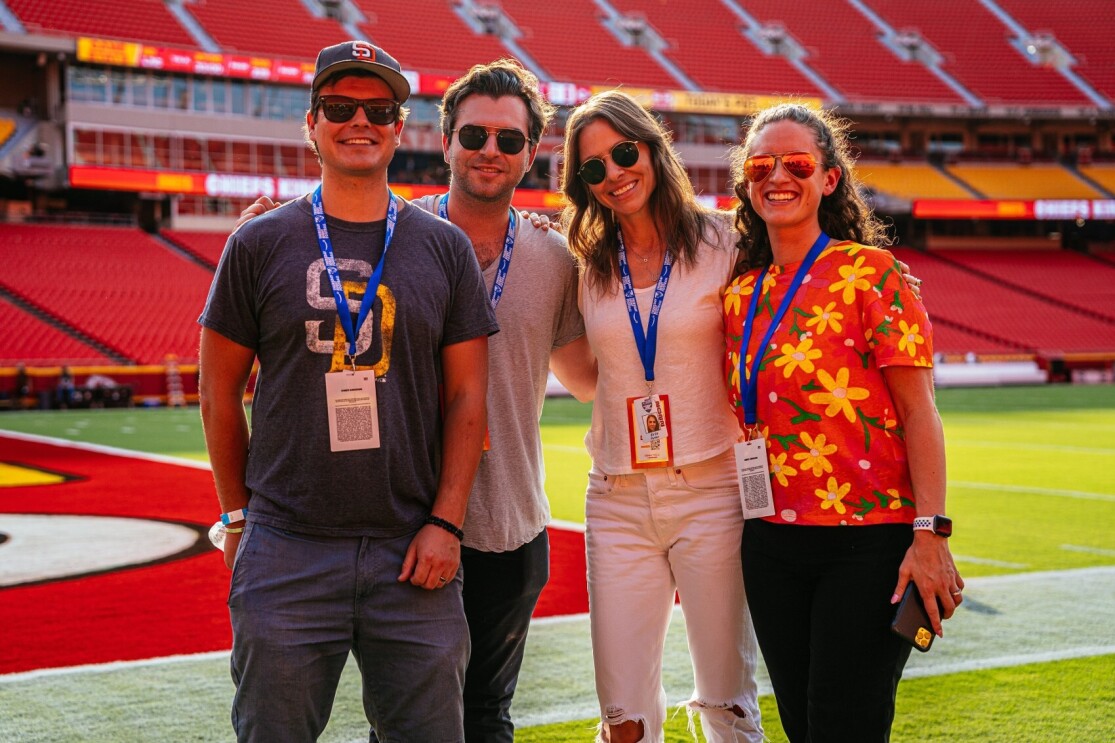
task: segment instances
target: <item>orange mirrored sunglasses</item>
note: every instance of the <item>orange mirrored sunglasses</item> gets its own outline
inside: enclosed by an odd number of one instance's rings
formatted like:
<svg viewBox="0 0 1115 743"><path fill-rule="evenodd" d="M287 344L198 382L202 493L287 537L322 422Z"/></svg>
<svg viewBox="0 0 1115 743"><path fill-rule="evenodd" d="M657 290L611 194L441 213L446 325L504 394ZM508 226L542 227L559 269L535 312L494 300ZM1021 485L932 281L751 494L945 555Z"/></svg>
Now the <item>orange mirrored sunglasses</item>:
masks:
<svg viewBox="0 0 1115 743"><path fill-rule="evenodd" d="M813 154L806 152L788 152L777 154L768 153L750 156L744 161L743 172L746 181L753 183L760 183L772 174L778 162L781 162L785 170L792 176L798 179L807 179L816 171L817 161Z"/></svg>

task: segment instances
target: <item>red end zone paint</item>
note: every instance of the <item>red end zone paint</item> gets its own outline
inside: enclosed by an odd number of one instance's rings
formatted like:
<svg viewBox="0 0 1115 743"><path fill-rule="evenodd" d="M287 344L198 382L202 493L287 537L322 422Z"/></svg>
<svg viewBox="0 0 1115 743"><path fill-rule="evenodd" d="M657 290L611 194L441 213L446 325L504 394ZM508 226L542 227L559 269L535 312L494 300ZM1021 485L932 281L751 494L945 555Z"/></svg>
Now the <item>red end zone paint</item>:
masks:
<svg viewBox="0 0 1115 743"><path fill-rule="evenodd" d="M0 588L0 615L3 619L3 639L0 643L0 673L225 650L232 645L226 601L229 576L218 553L205 542L197 550L163 562L119 568L105 573L50 581L45 583ZM3 514L42 514L112 516L190 524L208 530L217 510L211 474L208 470L0 436L0 461L49 471L73 478L56 484L0 487L0 532L13 532L17 523L9 518L7 529ZM538 617L582 613L588 610L583 533L551 528L551 576L534 615ZM10 540L0 544L0 560L7 550L19 549L19 533L13 533ZM74 553L74 573L82 573L82 555Z"/></svg>

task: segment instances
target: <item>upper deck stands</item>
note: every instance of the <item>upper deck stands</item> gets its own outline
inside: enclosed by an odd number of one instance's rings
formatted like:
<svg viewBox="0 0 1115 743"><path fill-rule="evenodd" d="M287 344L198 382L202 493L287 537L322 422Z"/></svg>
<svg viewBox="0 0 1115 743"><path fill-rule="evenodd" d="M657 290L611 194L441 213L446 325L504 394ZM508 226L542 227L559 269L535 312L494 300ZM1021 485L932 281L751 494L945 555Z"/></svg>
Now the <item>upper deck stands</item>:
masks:
<svg viewBox="0 0 1115 743"><path fill-rule="evenodd" d="M369 21L358 25L369 39L386 50L400 62L403 68L456 77L461 75L476 64L490 62L510 55L497 36L474 33L454 11L447 2L414 2L404 5L387 5L366 0L355 0L355 4Z"/></svg>
<svg viewBox="0 0 1115 743"><path fill-rule="evenodd" d="M937 0L931 3L920 0L863 0L866 4L897 30L912 30L917 32L945 57L942 67L973 94L989 105L1019 102L1072 105L1090 105L1090 101L1054 69L1034 66L1017 50L1010 45L1011 30L982 5L972 0Z"/></svg>
<svg viewBox="0 0 1115 743"><path fill-rule="evenodd" d="M587 84L640 86L666 90L677 89L681 86L643 49L633 46L625 46L600 23L601 10L590 0L566 0L559 11L551 5L530 0L502 0L500 5L524 35L517 41L555 81Z"/></svg>
<svg viewBox="0 0 1115 743"><path fill-rule="evenodd" d="M744 23L718 0L613 0L612 5L622 13L645 17L670 46L664 53L704 90L822 97L822 92L783 57L766 55L743 35Z"/></svg>
<svg viewBox="0 0 1115 743"><path fill-rule="evenodd" d="M961 97L942 82L920 63L903 61L876 39L878 32L864 16L844 2L804 3L788 3L781 0L736 0L737 4L763 24L780 25L806 48L809 54L804 61L851 101L911 101L963 105Z"/></svg>
<svg viewBox="0 0 1115 743"><path fill-rule="evenodd" d="M1110 101L1115 101L1115 47L1112 43L1112 32L1115 27L1115 4L1108 0L1075 0L1070 4L1055 3L1048 0L998 0L998 5L1033 34L1051 33L1072 55L1077 63L1072 69Z"/></svg>
<svg viewBox="0 0 1115 743"><path fill-rule="evenodd" d="M81 0L6 0L6 4L29 31L103 37L134 40L191 48L195 48L198 44L170 12L163 0L99 0L94 4Z"/></svg>
<svg viewBox="0 0 1115 743"><path fill-rule="evenodd" d="M255 53L288 58L314 60L322 47L348 40L349 35L340 24L332 20L314 17L299 0L197 0L184 4L184 8L196 18L213 40L227 52Z"/></svg>

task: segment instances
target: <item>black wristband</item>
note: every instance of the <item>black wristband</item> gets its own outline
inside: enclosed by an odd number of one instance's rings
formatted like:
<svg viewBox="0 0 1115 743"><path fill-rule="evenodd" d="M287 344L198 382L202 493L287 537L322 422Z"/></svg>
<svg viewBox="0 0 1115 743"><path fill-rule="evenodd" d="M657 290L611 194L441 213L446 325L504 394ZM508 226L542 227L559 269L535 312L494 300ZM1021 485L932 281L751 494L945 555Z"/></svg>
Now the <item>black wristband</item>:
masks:
<svg viewBox="0 0 1115 743"><path fill-rule="evenodd" d="M459 540L463 541L464 535L463 530L459 528L452 523L446 520L431 514L425 518L425 523L437 526L454 535Z"/></svg>

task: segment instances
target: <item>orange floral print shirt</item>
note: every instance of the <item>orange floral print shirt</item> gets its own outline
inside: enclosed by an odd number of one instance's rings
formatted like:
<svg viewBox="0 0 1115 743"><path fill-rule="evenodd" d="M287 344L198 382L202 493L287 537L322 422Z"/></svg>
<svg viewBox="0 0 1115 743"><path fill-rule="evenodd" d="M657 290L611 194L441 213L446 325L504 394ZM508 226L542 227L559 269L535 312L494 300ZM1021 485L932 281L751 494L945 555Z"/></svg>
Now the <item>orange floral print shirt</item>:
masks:
<svg viewBox="0 0 1115 743"><path fill-rule="evenodd" d="M903 432L897 421L894 404L881 370L888 365L932 367L932 329L924 307L909 290L891 252L846 241L829 245L817 259L776 330L760 365L756 429L766 439L776 514L768 522L807 525L855 525L912 522L915 512ZM748 308L761 270L755 269L735 279L724 291L724 305L729 402L744 427L740 385L740 349ZM762 286L750 347L741 372L749 379L752 358L801 263L771 267Z"/></svg>

